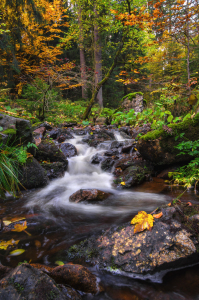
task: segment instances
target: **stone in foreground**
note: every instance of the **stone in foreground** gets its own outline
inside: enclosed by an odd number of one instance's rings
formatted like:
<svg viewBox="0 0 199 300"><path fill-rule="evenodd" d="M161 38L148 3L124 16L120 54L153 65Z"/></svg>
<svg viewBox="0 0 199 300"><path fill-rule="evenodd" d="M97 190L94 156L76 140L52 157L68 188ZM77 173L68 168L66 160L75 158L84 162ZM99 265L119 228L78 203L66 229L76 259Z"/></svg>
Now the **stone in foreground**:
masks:
<svg viewBox="0 0 199 300"><path fill-rule="evenodd" d="M15 299L22 300L24 299L29 300L44 300L48 299L65 300L71 300L71 297L68 296L66 290L67 288L63 289L55 283L55 281L46 274L39 270L34 268L28 264L22 264L9 273L9 275L0 281L0 300L17 300Z"/></svg>
<svg viewBox="0 0 199 300"><path fill-rule="evenodd" d="M92 237L82 244L78 246L77 252L93 263L99 265L100 269L106 269L114 272L116 270L129 276L142 276L146 274L152 274L158 271L184 266L197 261L198 257L194 239L191 233L184 229L181 223L171 217L175 212L175 208L169 208L164 210L163 214L165 217L155 220L154 226L151 231L145 231L138 233L134 233L134 226L129 224L124 224L123 228L115 226L109 229L103 234L97 238ZM87 253L93 252L95 248L95 256L90 259L87 257Z"/></svg>
<svg viewBox="0 0 199 300"><path fill-rule="evenodd" d="M108 198L111 194L111 193L104 192L100 190L94 189L80 189L69 197L69 201L77 203L85 201L92 202L98 201L102 201Z"/></svg>

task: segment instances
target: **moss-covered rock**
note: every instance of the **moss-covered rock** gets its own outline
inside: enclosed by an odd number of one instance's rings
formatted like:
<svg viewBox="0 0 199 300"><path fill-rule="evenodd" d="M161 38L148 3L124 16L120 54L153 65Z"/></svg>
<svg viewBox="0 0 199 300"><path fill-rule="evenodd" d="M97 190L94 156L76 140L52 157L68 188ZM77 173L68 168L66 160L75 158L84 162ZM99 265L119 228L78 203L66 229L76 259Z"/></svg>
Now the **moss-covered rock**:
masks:
<svg viewBox="0 0 199 300"><path fill-rule="evenodd" d="M138 150L144 159L150 160L152 162L156 165L169 165L175 163L182 162L186 162L190 161L192 157L188 155L178 155L180 151L174 147L184 140L194 141L199 139L199 114L197 114L192 120L191 118L177 124L171 124L167 126L172 129L170 133L163 129L151 131L145 135L141 136L138 142L137 146ZM184 136L180 139L180 133L184 133ZM176 137L179 137L177 140Z"/></svg>

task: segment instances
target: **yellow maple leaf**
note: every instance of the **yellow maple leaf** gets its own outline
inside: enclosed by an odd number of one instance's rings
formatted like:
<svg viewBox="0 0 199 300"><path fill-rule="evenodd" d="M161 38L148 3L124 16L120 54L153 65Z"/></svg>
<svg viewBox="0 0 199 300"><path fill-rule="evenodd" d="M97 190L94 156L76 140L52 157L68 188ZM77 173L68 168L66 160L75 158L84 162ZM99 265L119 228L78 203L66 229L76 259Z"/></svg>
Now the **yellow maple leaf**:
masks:
<svg viewBox="0 0 199 300"><path fill-rule="evenodd" d="M27 221L25 221L21 224L16 224L14 225L14 229L10 230L13 231L20 232L25 230L27 227Z"/></svg>
<svg viewBox="0 0 199 300"><path fill-rule="evenodd" d="M8 241L5 241L1 240L0 243L0 249L6 250L10 244L12 247L14 243L15 244L17 245L19 242L19 240L15 241L16 240L12 239Z"/></svg>
<svg viewBox="0 0 199 300"><path fill-rule="evenodd" d="M124 182L119 183L122 185L123 185L127 184Z"/></svg>
<svg viewBox="0 0 199 300"><path fill-rule="evenodd" d="M131 224L135 225L134 232L135 233L143 231L146 229L151 230L151 229L153 226L154 219L152 215L151 214L147 214L145 211L141 211L131 220Z"/></svg>

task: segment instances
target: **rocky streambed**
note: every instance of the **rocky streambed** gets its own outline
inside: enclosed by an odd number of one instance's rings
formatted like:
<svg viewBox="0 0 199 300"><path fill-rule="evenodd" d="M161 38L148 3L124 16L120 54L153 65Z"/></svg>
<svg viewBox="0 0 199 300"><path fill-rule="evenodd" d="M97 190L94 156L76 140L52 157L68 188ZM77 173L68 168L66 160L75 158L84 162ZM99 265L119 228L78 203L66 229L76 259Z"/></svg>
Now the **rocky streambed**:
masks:
<svg viewBox="0 0 199 300"><path fill-rule="evenodd" d="M153 159L146 159L145 155L141 155L138 150L143 152L140 141L137 145L135 138L140 133L146 133L151 129L147 125L142 128L123 127L119 129L112 126L102 126L72 127L68 124L54 129L48 123L43 123L33 131L33 137L38 147L37 152L33 151L33 156L22 169L21 181L24 187L32 190L23 192L23 197L18 200L7 199L7 204L2 201L1 206L2 218L1 239L19 238L19 244L13 248L21 248L26 251L18 257L9 256L9 247L6 253L1 249L2 261L3 265L13 267L24 260L31 263L20 266L13 270L2 267L2 275L0 295L4 299L34 299L35 291L41 295L40 299L135 299L148 299L150 292L154 299L194 299L189 292L181 292L176 296L174 286L170 297L167 292L161 293L154 290L153 285L148 285L145 280L142 284L132 278L150 280L159 284L159 289L166 273L172 269L184 268L198 262L198 196L189 192L185 193L180 202L167 206L180 192L179 188L167 186L161 178L167 177L167 162L163 165ZM155 210L155 214L163 215L159 218L154 220L154 225L150 231L145 230L139 233L134 232L135 226L130 224L131 219L139 212L145 210L148 214ZM23 232L19 233L11 231L16 224L22 224L26 218L27 224L27 229L31 236ZM54 267L57 261L64 263L63 267ZM12 220L16 216L23 216L22 220ZM92 281L81 283L83 277ZM118 285L122 287L115 295L114 289L118 290ZM81 269L82 264L90 269ZM6 220L11 220L10 224L6 225ZM94 286L90 291L86 286ZM159 174L159 180L153 178ZM171 163L169 168L176 168ZM70 278L76 278L74 283ZM162 151L158 158L162 158ZM32 283L27 277L32 278ZM130 288L133 283L134 289ZM39 266L34 263L43 264ZM141 292L143 288L145 295ZM114 284L110 283L115 280Z"/></svg>

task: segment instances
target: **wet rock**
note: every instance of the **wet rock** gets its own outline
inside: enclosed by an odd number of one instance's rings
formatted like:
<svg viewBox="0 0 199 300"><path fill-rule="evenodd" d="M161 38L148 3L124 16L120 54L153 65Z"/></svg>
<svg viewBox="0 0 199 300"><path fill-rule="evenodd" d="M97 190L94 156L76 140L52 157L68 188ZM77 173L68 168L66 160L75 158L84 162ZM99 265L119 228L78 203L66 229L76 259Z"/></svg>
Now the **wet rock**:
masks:
<svg viewBox="0 0 199 300"><path fill-rule="evenodd" d="M91 159L91 163L94 164L98 164L104 159L103 156L102 156L98 153L96 153Z"/></svg>
<svg viewBox="0 0 199 300"><path fill-rule="evenodd" d="M77 203L85 201L90 202L102 201L108 198L111 194L100 190L94 189L80 189L69 197L69 201Z"/></svg>
<svg viewBox="0 0 199 300"><path fill-rule="evenodd" d="M114 156L119 154L119 150L116 148L114 149L113 147L113 149L105 151L104 154L104 156Z"/></svg>
<svg viewBox="0 0 199 300"><path fill-rule="evenodd" d="M0 300L17 300L15 299L24 300L24 299L31 300L44 300L48 299L65 300L72 300L64 292L63 290L59 288L53 279L46 274L39 270L34 268L28 264L22 264L13 270L7 277L3 278L0 282Z"/></svg>
<svg viewBox="0 0 199 300"><path fill-rule="evenodd" d="M57 139L58 143L61 143L65 141L67 137L66 136L65 134L61 134Z"/></svg>
<svg viewBox="0 0 199 300"><path fill-rule="evenodd" d="M122 153L129 153L134 147L135 143L131 143L122 147Z"/></svg>
<svg viewBox="0 0 199 300"><path fill-rule="evenodd" d="M96 278L86 267L79 265L75 264L75 265L71 264L68 264L54 268L50 275L57 283L64 284L68 284L72 287L79 290L87 293L91 293L95 294L98 291Z"/></svg>
<svg viewBox="0 0 199 300"><path fill-rule="evenodd" d="M45 171L39 163L35 158L29 158L25 164L20 168L19 176L18 177L21 184L19 186L20 189L29 189L36 188L44 186L48 183L48 179Z"/></svg>
<svg viewBox="0 0 199 300"><path fill-rule="evenodd" d="M131 137L129 135L122 131L120 131L120 133L122 137L123 138L129 140L127 139L131 139Z"/></svg>
<svg viewBox="0 0 199 300"><path fill-rule="evenodd" d="M64 162L65 163L61 162L57 162L47 163L42 163L42 167L47 171L47 175L49 179L60 178L58 177L63 177L66 171L67 171L68 161Z"/></svg>
<svg viewBox="0 0 199 300"><path fill-rule="evenodd" d="M61 131L61 135L62 135L67 139L73 139L74 137L72 133L72 130L70 129L62 128Z"/></svg>
<svg viewBox="0 0 199 300"><path fill-rule="evenodd" d="M0 280L8 275L13 269L9 267L3 266L1 263L0 266Z"/></svg>
<svg viewBox="0 0 199 300"><path fill-rule="evenodd" d="M112 158L109 157L104 159L103 160L101 163L101 169L104 171L111 172L113 166L115 162L116 161Z"/></svg>
<svg viewBox="0 0 199 300"><path fill-rule="evenodd" d="M33 131L34 136L38 136L43 137L46 131L46 127L41 127L37 128L37 129Z"/></svg>
<svg viewBox="0 0 199 300"><path fill-rule="evenodd" d="M77 247L77 251L81 251L87 260L88 259L87 254L91 249L95 249L95 257L90 258L90 261L98 264L101 269L107 269L112 272L117 269L122 274L127 275L136 274L134 275L151 273L172 267L179 267L188 264L192 261L197 260L196 254L197 250L191 238L191 234L180 226L178 222L170 224L165 223L160 220L156 219L153 227L151 231L145 231L134 234L134 225L126 224L122 227L113 227L109 229L102 235L97 238L93 237L84 242L81 246Z"/></svg>
<svg viewBox="0 0 199 300"><path fill-rule="evenodd" d="M119 175L114 181L115 184L121 184L121 182L125 182L125 184L122 184L122 187L125 188L129 188L136 185L140 184L146 180L150 180L153 170L152 166L145 161L129 161L129 166L126 168L121 172L118 175L117 170L118 166L118 164L116 169L115 167L114 173L117 177ZM126 161L127 166L128 165L128 161Z"/></svg>
<svg viewBox="0 0 199 300"><path fill-rule="evenodd" d="M87 131L83 129L75 129L73 130L75 134L75 135L82 136L82 135L86 135Z"/></svg>
<svg viewBox="0 0 199 300"><path fill-rule="evenodd" d="M123 146L124 144L124 142L118 141L113 141L111 144L111 145L110 149L119 148Z"/></svg>
<svg viewBox="0 0 199 300"><path fill-rule="evenodd" d="M66 158L72 157L77 155L77 150L75 146L69 143L64 143L62 144L61 144L60 148L63 153L64 154Z"/></svg>
<svg viewBox="0 0 199 300"><path fill-rule="evenodd" d="M50 138L55 139L57 139L59 135L60 137L61 133L61 129L60 128L56 128L56 129L51 130L49 133Z"/></svg>
<svg viewBox="0 0 199 300"><path fill-rule="evenodd" d="M115 139L114 135L112 131L106 130L99 128L101 129L96 129L95 131L91 131L89 136L85 137L82 141L86 143L91 147L96 147L101 143L105 141L109 141L113 139Z"/></svg>
<svg viewBox="0 0 199 300"><path fill-rule="evenodd" d="M36 153L36 159L40 161L48 161L49 159L49 162L58 162L56 161L62 162L67 164L67 160L65 156L60 150L57 145L55 145L53 141L49 140L44 140L38 145L38 149Z"/></svg>

